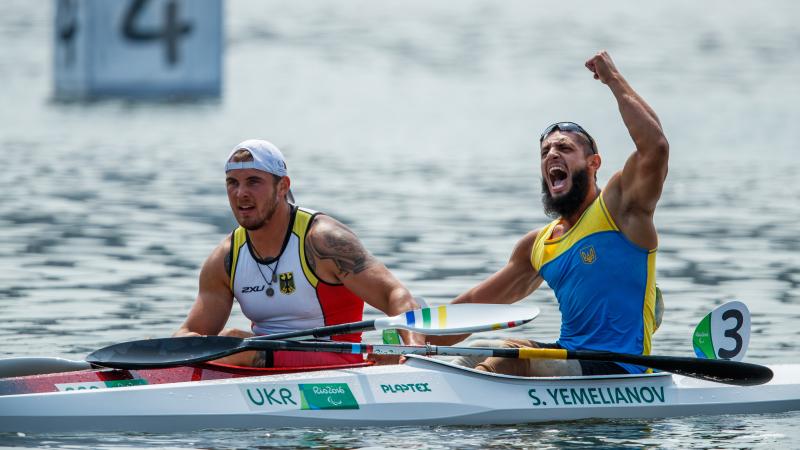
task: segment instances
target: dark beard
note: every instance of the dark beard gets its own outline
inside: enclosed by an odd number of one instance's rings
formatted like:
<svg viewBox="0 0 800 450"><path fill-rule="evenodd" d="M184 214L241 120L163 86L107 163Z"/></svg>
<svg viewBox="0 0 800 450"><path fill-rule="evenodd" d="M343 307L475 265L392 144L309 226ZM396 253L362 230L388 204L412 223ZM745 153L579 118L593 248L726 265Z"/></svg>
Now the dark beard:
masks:
<svg viewBox="0 0 800 450"><path fill-rule="evenodd" d="M589 187L589 178L587 170L583 169L574 173L571 178L572 186L567 193L556 198L552 197L545 179L542 180L542 200L544 207L545 214L551 218L570 217L574 215L579 209L586 197Z"/></svg>

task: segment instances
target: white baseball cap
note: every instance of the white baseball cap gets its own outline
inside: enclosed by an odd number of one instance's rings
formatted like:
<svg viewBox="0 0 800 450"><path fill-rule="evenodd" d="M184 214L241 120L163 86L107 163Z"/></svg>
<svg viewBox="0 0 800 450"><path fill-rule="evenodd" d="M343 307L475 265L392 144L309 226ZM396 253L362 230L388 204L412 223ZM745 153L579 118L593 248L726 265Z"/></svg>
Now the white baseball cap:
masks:
<svg viewBox="0 0 800 450"><path fill-rule="evenodd" d="M225 165L225 172L241 169L253 169L260 170L281 177L288 176L288 171L284 156L277 146L266 140L250 139L242 142L235 146L228 155ZM243 149L249 151L253 159L252 161L236 162L230 161L235 152ZM294 197L290 189L287 195L289 202L294 203Z"/></svg>

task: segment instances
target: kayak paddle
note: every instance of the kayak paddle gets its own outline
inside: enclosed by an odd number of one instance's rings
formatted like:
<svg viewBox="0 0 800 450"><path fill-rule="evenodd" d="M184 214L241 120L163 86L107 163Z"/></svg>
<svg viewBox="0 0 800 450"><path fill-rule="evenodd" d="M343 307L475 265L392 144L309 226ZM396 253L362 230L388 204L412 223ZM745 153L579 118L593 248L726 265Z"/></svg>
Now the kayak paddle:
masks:
<svg viewBox="0 0 800 450"><path fill-rule="evenodd" d="M591 360L633 364L704 380L742 386L758 385L769 381L774 374L768 367L736 361L665 356L637 355L592 351L573 351L562 349L524 348L492 348L470 347L378 345L332 342L289 341L242 339L233 337L210 336L203 338L192 338L156 339L148 341L139 341L133 346L127 347L121 343L98 351L86 358L90 363L117 368L136 368L169 366L215 359L245 350L279 350L359 354L364 353L391 355L428 355L497 357L527 359L548 359Z"/></svg>
<svg viewBox="0 0 800 450"><path fill-rule="evenodd" d="M434 307L411 310L399 315L351 323L321 327L312 329L258 336L249 339L258 340L271 340L313 336L318 338L351 333L376 330L401 329L430 335L452 335L495 330L523 325L538 316L540 308L533 306L520 306L485 304L450 304Z"/></svg>
<svg viewBox="0 0 800 450"><path fill-rule="evenodd" d="M322 327L306 330L246 338L215 336L174 337L133 341L116 344L97 350L88 355L86 359L90 364L118 368L144 368L167 367L202 362L217 359L243 351L273 349L273 345L258 345L276 339L285 339L297 337L324 337L338 334L387 329L402 329L430 335L460 334L501 329L519 326L532 320L540 313L538 307L484 304L452 304L409 311L396 316L345 324Z"/></svg>

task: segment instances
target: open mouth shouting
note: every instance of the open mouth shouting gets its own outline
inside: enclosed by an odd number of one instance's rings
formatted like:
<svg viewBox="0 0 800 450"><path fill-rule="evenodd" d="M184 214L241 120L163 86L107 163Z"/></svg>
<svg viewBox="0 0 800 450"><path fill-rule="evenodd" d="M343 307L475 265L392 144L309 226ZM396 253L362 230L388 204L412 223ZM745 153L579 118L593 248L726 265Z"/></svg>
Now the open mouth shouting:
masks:
<svg viewBox="0 0 800 450"><path fill-rule="evenodd" d="M549 188L552 195L561 194L569 191L569 171L565 165L558 163L554 163L547 168L546 177Z"/></svg>

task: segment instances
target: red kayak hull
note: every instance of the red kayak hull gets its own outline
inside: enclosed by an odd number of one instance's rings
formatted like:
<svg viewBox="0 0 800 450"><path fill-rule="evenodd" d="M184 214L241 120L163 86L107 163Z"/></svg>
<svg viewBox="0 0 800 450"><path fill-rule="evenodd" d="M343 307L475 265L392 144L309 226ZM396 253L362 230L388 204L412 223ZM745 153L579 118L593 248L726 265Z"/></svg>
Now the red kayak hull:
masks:
<svg viewBox="0 0 800 450"><path fill-rule="evenodd" d="M100 387L119 387L149 384L163 384L184 382L259 376L335 369L365 367L374 364L369 362L336 365L281 368L257 368L233 366L209 362L186 366L167 368L128 370L116 369L99 369L37 375L0 379L0 395L7 395L63 391L81 389L96 389Z"/></svg>

